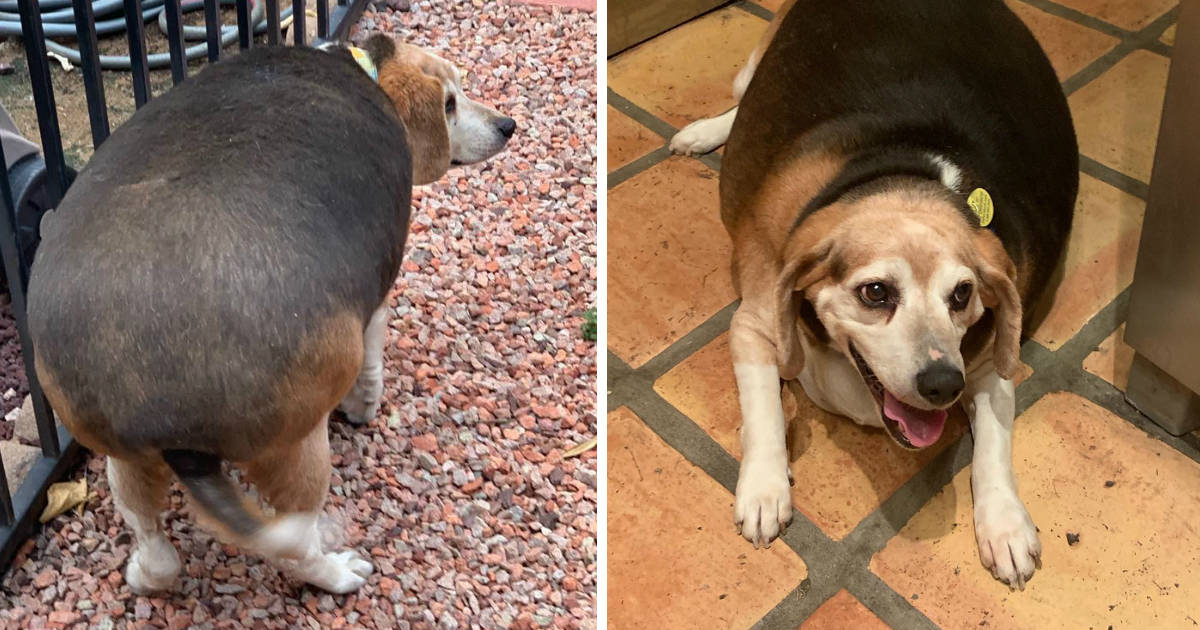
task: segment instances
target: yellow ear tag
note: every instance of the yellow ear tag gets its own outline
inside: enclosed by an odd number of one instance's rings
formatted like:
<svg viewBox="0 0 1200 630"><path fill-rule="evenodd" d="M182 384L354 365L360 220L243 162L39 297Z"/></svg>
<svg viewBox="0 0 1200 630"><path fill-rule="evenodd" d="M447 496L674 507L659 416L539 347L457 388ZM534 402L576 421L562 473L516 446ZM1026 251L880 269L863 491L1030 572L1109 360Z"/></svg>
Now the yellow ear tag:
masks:
<svg viewBox="0 0 1200 630"><path fill-rule="evenodd" d="M992 199L989 193L982 188L977 188L969 194L967 201L968 205L977 217L981 227L987 227L991 222L994 215L994 208Z"/></svg>
<svg viewBox="0 0 1200 630"><path fill-rule="evenodd" d="M374 63L364 49L351 46L348 49L352 56L362 68L374 81L378 82L378 72Z"/></svg>

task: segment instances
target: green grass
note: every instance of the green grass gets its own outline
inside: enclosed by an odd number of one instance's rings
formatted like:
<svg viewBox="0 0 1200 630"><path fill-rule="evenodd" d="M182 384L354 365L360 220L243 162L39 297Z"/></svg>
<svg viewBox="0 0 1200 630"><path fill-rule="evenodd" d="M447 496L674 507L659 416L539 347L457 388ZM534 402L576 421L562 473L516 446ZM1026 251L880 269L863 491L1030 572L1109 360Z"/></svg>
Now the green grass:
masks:
<svg viewBox="0 0 1200 630"><path fill-rule="evenodd" d="M583 338L587 341L595 342L597 339L597 315L594 307L584 313L584 323L582 327Z"/></svg>

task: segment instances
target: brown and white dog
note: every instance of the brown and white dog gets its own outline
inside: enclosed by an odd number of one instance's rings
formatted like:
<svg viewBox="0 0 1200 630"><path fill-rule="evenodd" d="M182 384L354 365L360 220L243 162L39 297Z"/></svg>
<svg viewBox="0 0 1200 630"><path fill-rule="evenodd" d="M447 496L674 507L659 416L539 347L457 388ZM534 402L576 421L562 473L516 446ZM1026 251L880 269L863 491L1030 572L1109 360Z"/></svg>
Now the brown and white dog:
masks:
<svg viewBox="0 0 1200 630"><path fill-rule="evenodd" d="M1025 312L1044 294L1065 249L1078 185L1076 141L1066 101L1048 60L1030 32L1000 0L916 0L912 2L801 0L786 3L733 85L740 106L722 116L694 123L677 134L670 146L678 153L703 153L728 141L720 176L721 217L733 241L733 276L742 301L731 323L731 346L741 405L743 453L733 515L744 536L757 544L770 541L791 518L790 475L779 379L798 379L815 404L865 425L881 427L905 449L927 448L941 437L949 406L961 401L969 416L974 439L972 477L976 537L982 562L1002 581L1021 588L1034 571L1042 552L1035 527L1019 496L1011 464L1014 388Z"/></svg>
<svg viewBox="0 0 1200 630"><path fill-rule="evenodd" d="M169 588L182 565L159 520L173 471L196 502L233 539L283 565L301 580L340 594L360 588L373 567L354 552L325 552L316 529L331 475L327 421L339 402L352 421L365 422L377 413L382 392L382 356L387 327L387 297L400 265L407 230L412 185L437 180L454 163L478 162L500 151L514 131L514 121L465 98L453 66L427 53L376 35L363 44L379 83L373 82L347 49L256 48L211 66L143 107L99 148L57 209L43 222L43 240L31 272L28 309L38 375L55 412L83 445L108 456L107 471L115 505L137 537L124 577L138 594ZM252 508L222 469L222 462L239 463L277 514L269 521Z"/></svg>

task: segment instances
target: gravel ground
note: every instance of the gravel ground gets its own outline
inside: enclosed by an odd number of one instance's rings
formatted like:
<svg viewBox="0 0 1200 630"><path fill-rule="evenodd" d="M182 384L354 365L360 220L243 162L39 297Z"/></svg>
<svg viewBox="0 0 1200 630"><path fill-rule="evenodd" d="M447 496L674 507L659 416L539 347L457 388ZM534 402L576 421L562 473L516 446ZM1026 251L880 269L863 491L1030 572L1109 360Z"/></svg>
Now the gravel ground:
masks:
<svg viewBox="0 0 1200 630"><path fill-rule="evenodd" d="M132 596L120 575L130 551L130 535L112 506L100 459L90 456L81 472L98 494L81 516L69 513L50 522L27 541L0 585L0 627L397 628L595 628L596 552L596 452L564 459L564 451L596 435L595 345L582 339L583 312L594 305L596 276L595 14L477 1L414 3L410 13L367 13L362 31L385 30L432 49L468 70L467 91L516 118L519 132L504 152L485 165L454 170L442 182L416 193L406 261L394 293L386 373L387 403L376 422L358 429L336 422L330 432L335 468L325 530L333 542L368 553L377 569L360 593L332 596L287 579L269 564L218 542L196 525L177 487L165 520L185 565L174 594L151 598ZM5 366L0 391L20 385ZM7 343L0 356L5 365L18 361Z"/></svg>

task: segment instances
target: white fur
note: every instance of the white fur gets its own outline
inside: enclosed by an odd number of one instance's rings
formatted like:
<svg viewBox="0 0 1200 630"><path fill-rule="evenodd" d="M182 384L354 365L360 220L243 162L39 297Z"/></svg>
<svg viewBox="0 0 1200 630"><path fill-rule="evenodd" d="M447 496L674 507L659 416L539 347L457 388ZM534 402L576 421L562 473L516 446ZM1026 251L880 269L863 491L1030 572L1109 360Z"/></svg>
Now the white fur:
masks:
<svg viewBox="0 0 1200 630"><path fill-rule="evenodd" d="M333 552L323 552L318 527L318 515L309 513L296 513L282 517L265 526L256 536L253 545L253 549L277 562L296 578L333 593L343 594L355 591L364 585L373 568L370 563L361 559L355 551Z"/></svg>
<svg viewBox="0 0 1200 630"><path fill-rule="evenodd" d="M757 546L769 543L791 519L791 502L785 420L780 397L780 385L778 369L774 364L756 364L734 363L734 370L738 388L743 421L741 429L742 459L736 491L735 512L735 524L739 525L741 534Z"/></svg>
<svg viewBox="0 0 1200 630"><path fill-rule="evenodd" d="M694 156L709 153L725 143L728 137L738 109L736 106L727 112L716 117L696 121L688 125L674 136L670 143L670 149L674 154L690 155Z"/></svg>
<svg viewBox="0 0 1200 630"><path fill-rule="evenodd" d="M107 457L106 471L115 506L134 533L134 544L125 572L125 578L132 591L140 596L169 589L182 568L177 552L161 528L158 513L148 513L129 504L126 497L138 490L126 487L128 475L118 474L118 468L128 465L113 457Z"/></svg>
<svg viewBox="0 0 1200 630"><path fill-rule="evenodd" d="M387 320L388 306L386 302L374 312L365 330L363 343L364 349L363 364L355 385L339 404L339 408L352 424L365 424L374 418L378 413L383 391L383 353L388 331Z"/></svg>
<svg viewBox="0 0 1200 630"><path fill-rule="evenodd" d="M929 158L939 170L941 183L952 191L959 192L959 188L961 181L961 170L947 158L943 156L935 154L930 154Z"/></svg>
<svg viewBox="0 0 1200 630"><path fill-rule="evenodd" d="M736 106L728 111L716 117L694 121L675 134L670 143L669 147L672 153L695 156L709 153L724 144L727 140L739 108ZM735 101L740 102L756 71L758 62L761 57L760 51L756 49L749 57L746 64L740 69L734 80L732 90Z"/></svg>
<svg viewBox="0 0 1200 630"><path fill-rule="evenodd" d="M1016 479L1012 467L1012 432L1015 413L1015 390L1012 380L1001 379L989 361L968 376L964 401L971 423L974 442L971 478L974 501L974 524L981 562L999 579L1012 587L1024 588L1040 560L1041 548L1036 529L1028 512L1018 496Z"/></svg>

